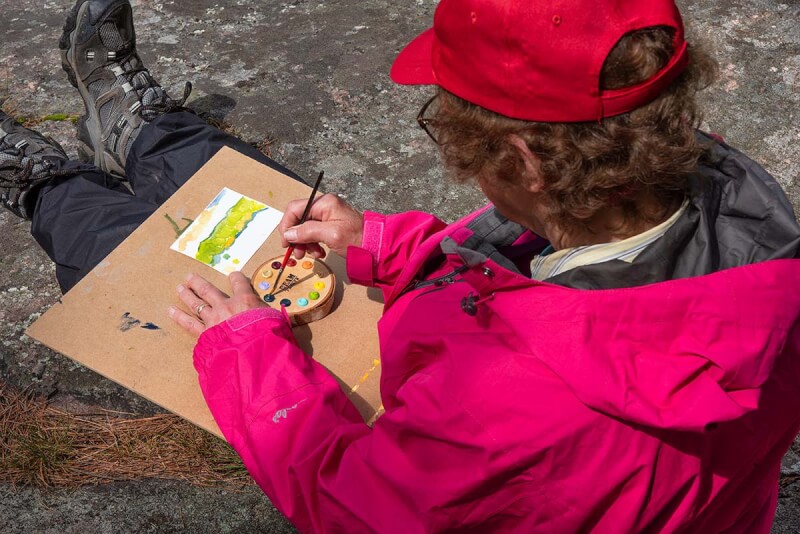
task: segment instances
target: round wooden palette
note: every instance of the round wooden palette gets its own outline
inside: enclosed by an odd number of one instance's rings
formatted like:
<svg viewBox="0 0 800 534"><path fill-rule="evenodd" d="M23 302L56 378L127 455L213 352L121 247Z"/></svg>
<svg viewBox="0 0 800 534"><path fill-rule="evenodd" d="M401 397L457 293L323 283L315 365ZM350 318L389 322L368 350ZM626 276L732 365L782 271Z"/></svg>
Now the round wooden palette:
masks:
<svg viewBox="0 0 800 534"><path fill-rule="evenodd" d="M278 288L270 295L284 256L269 260L257 268L251 279L251 283L258 296L271 307L277 309L285 308L294 326L310 323L324 317L330 312L334 301L335 277L332 271L324 262L308 257L298 260L290 258L278 284Z"/></svg>

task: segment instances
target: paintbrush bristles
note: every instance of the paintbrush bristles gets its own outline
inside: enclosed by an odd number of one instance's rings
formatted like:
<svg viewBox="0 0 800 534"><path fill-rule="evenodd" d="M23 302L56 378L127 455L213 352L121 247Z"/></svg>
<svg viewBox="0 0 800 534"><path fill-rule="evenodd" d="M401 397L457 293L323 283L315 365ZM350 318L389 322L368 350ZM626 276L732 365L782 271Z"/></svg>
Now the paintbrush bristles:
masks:
<svg viewBox="0 0 800 534"><path fill-rule="evenodd" d="M287 250L284 257L280 268L273 286L269 294L269 295L273 295L277 288L281 277L284 271L294 249L294 245L290 245Z"/></svg>
<svg viewBox="0 0 800 534"><path fill-rule="evenodd" d="M269 295L273 295L278 286L278 282L280 281L282 274L284 271L284 266L283 268L282 266L277 275L274 283Z"/></svg>

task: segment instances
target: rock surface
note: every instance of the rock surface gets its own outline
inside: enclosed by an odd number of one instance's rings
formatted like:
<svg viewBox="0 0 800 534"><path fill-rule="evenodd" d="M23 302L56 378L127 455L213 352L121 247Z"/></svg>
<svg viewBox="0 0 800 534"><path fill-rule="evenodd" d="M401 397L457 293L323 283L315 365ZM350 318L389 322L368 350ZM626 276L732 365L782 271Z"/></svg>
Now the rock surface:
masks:
<svg viewBox="0 0 800 534"><path fill-rule="evenodd" d="M448 184L438 164L435 148L415 124L415 115L432 89L394 86L387 75L392 60L401 47L430 24L436 3L431 0L365 0L361 2L296 0L279 2L188 0L134 2L138 42L142 58L162 84L177 93L183 80L195 83L192 106L232 125L243 138L256 144L270 140L273 157L306 177L326 170L326 190L340 194L359 208L390 212L421 208L451 221L481 205L482 195L472 187ZM721 80L702 97L706 126L761 163L780 180L797 209L800 205L800 9L796 1L750 0L679 0L692 36L707 40L716 51L721 67ZM292 532L292 528L255 488L239 493L192 487L179 482L143 481L65 491L46 492L0 486L0 520L5 532L173 532ZM0 378L13 386L38 391L62 406L97 406L146 414L160 411L154 405L26 338L23 330L60 297L52 265L29 235L29 224L0 212L3 249L0 262ZM0 0L0 100L19 117L38 118L53 114L81 115L83 105L60 68L57 43L69 1ZM773 532L800 532L800 481L800 449L796 445L783 462L785 478ZM37 127L75 155L74 128L70 122L47 120Z"/></svg>

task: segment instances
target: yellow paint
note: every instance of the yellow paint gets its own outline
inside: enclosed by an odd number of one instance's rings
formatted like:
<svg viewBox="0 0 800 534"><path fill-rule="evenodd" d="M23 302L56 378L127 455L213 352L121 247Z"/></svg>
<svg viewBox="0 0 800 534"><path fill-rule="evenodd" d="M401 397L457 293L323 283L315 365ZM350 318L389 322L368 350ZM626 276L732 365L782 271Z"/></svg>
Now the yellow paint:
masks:
<svg viewBox="0 0 800 534"><path fill-rule="evenodd" d="M314 284L314 288L317 290L321 290L325 288L325 286L324 282L319 281Z"/></svg>
<svg viewBox="0 0 800 534"><path fill-rule="evenodd" d="M369 369L361 376L359 380L359 384L363 384L369 377L372 372L375 371L380 364L380 360L374 358L373 362L373 366ZM359 386L355 386L356 388ZM353 391L355 390L350 390Z"/></svg>
<svg viewBox="0 0 800 534"><path fill-rule="evenodd" d="M178 250L184 253L190 241L195 241L199 239L201 234L204 230L204 226L208 224L213 214L212 210L207 209L199 214L196 220L198 223L193 229L185 231L182 233L178 241Z"/></svg>

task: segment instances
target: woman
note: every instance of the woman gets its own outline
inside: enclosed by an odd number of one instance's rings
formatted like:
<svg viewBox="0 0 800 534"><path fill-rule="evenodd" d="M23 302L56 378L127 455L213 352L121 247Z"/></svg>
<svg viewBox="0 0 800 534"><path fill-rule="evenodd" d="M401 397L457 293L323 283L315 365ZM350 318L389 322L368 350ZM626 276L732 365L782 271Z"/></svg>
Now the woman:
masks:
<svg viewBox="0 0 800 534"><path fill-rule="evenodd" d="M800 429L800 294L791 282L799 280L800 229L780 188L759 166L723 143L696 132L695 92L712 80L714 64L702 51L687 48L679 15L672 1L539 3L444 0L437 9L433 26L401 52L391 72L396 81L440 86L417 119L441 149L445 166L459 179L475 178L491 205L450 226L425 213L361 214L334 196L326 194L313 205L310 221L296 227L305 201L290 203L281 226L285 244L295 243L300 254L325 255L320 243L345 256L351 281L382 288L386 305L380 324L383 415L369 429L332 378L296 346L288 323L278 312L260 307L242 275L231 276L234 294L230 300L196 276L180 294L191 310L206 302L199 319L173 309L175 320L200 335L194 359L206 400L222 430L264 491L301 531L425 532L451 530L534 532L769 531L776 505L780 459Z"/></svg>

